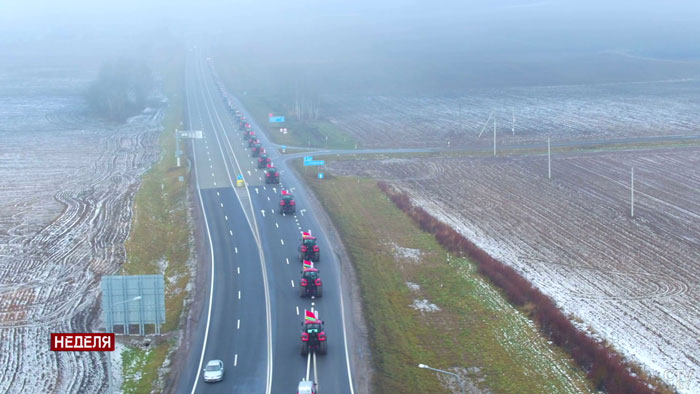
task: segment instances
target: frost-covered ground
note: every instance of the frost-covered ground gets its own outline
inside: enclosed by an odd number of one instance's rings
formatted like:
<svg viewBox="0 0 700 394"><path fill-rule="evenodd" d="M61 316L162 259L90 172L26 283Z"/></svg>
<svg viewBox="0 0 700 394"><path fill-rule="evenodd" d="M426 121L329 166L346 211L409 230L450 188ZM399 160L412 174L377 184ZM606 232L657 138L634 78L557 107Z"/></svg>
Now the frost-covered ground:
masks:
<svg viewBox="0 0 700 394"><path fill-rule="evenodd" d="M677 81L567 86L474 89L454 98L434 97L344 96L337 95L324 97L322 110L330 120L353 135L363 147L447 147L448 140L451 147L467 146L477 144L490 144L492 140L493 119L496 120L498 140L504 144L543 142L549 137L554 141L678 135L696 135L700 133L700 80L681 80ZM483 131L481 138L476 137Z"/></svg>
<svg viewBox="0 0 700 394"><path fill-rule="evenodd" d="M158 158L157 136L161 128L162 110L152 111L133 118L126 124L118 126L103 123L83 115L84 105L80 94L87 84L86 76L75 70L15 68L0 70L0 392L96 393L106 391L105 355L97 352L49 352L49 332L83 332L103 329L100 322L98 296L100 275L113 273L125 258L124 243L129 230L133 197L141 174Z"/></svg>
<svg viewBox="0 0 700 394"><path fill-rule="evenodd" d="M633 360L685 393L700 392L700 194L700 148L653 150L556 156L553 160L553 179L547 179L547 160L545 156L497 158L461 158L334 162L330 169L337 174L357 174L390 180L411 195L416 203L456 229L492 255L512 266L556 301L566 311ZM629 217L630 166L635 168L636 217Z"/></svg>

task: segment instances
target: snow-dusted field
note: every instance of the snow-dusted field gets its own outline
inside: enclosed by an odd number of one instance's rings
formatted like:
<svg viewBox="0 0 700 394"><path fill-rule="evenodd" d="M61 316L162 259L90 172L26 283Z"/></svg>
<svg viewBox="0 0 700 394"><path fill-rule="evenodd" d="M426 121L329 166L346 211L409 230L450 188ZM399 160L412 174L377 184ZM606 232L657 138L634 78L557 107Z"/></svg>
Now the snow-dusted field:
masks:
<svg viewBox="0 0 700 394"><path fill-rule="evenodd" d="M128 234L132 212L131 207L140 176L158 157L157 135L161 128L162 111L155 111L132 118L127 124L119 126L105 124L81 115L84 108L79 94L87 82L80 76L47 70L0 71L0 392L18 393L23 392L93 393L106 391L105 355L97 352L49 352L49 333L101 330L98 301L100 275L113 273L125 257L124 242Z"/></svg>
<svg viewBox="0 0 700 394"><path fill-rule="evenodd" d="M557 302L562 308L626 355L683 392L700 393L700 237L700 148L568 155L553 158L553 179L547 179L547 156L496 158L464 158L334 162L330 169L337 174L358 174L389 180L409 193L416 203L456 229L492 255L512 266ZM630 218L630 167L635 167L635 218Z"/></svg>
<svg viewBox="0 0 700 394"><path fill-rule="evenodd" d="M322 110L330 120L353 135L363 147L446 147L449 140L451 147L492 143L493 118L496 122L498 140L504 144L537 142L541 143L551 136L552 140L576 140L675 135L696 135L700 133L700 80L595 85L478 89L467 92L461 97L450 98L438 97L332 96L324 97ZM483 128L483 136L477 138Z"/></svg>

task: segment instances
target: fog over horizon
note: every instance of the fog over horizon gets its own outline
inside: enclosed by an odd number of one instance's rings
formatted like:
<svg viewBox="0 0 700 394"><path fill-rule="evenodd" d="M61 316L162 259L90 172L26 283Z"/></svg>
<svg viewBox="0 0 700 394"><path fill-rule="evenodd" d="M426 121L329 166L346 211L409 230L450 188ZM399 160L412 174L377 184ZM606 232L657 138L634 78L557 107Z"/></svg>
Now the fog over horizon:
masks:
<svg viewBox="0 0 700 394"><path fill-rule="evenodd" d="M506 86L622 82L700 77L700 4L694 1L556 1L539 0L467 1L450 0L435 4L425 1L334 1L304 0L295 2L279 1L150 1L143 4L135 0L101 3L79 0L59 3L42 0L1 4L0 9L0 48L5 54L0 64L21 64L84 63L93 68L110 58L137 56L155 40L176 40L200 47L204 51L239 67L249 81L276 85L313 79L315 85L334 91L355 90L449 92L476 86Z"/></svg>

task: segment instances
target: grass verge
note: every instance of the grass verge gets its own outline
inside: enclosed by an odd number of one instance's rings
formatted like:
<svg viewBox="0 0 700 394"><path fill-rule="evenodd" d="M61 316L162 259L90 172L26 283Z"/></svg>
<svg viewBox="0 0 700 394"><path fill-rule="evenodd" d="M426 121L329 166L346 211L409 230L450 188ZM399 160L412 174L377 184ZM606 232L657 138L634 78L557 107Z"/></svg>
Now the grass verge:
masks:
<svg viewBox="0 0 700 394"><path fill-rule="evenodd" d="M364 312L370 327L370 340L377 372L373 388L377 392L434 392L439 379L436 375L416 367L422 363L457 373L473 385L498 393L591 392L591 387L584 374L563 351L547 342L524 312L511 306L500 292L479 274L471 261L450 256L430 234L422 231L379 190L374 180L333 176L320 181L309 176L304 179L312 188L337 227L357 270L363 296ZM295 162L296 170L302 175L300 160ZM430 311L433 305L440 309Z"/></svg>
<svg viewBox="0 0 700 394"><path fill-rule="evenodd" d="M152 348L146 349L138 347L132 347L128 348L122 352L122 375L124 379L121 391L125 394L149 393L153 390L152 383L158 379L158 370L164 362L172 343L168 342L164 342Z"/></svg>
<svg viewBox="0 0 700 394"><path fill-rule="evenodd" d="M170 66L160 68L166 73L164 77L164 89L170 102L164 119L164 129L160 136L161 158L143 177L134 201L134 212L129 238L126 243L127 259L120 271L121 275L163 274L165 281L165 295L166 323L162 325L161 331L165 336L177 330L185 307L184 301L188 293L187 289L191 274L187 264L191 254L190 238L192 230L188 217L187 190L187 176L185 167L177 167L175 156L176 146L175 131L184 119L184 62L173 61ZM157 389L158 371L171 349L173 341L168 340L149 350L130 347L123 353L123 366L124 372L123 391L131 393L148 393ZM187 163L184 155L181 162ZM139 368L135 372L129 368Z"/></svg>

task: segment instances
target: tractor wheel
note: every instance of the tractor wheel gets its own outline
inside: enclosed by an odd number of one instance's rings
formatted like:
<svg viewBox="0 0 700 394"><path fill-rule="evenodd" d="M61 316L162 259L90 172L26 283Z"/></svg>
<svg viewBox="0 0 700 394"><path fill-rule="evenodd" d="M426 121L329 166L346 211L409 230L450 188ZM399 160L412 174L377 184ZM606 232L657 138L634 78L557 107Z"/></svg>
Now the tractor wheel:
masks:
<svg viewBox="0 0 700 394"><path fill-rule="evenodd" d="M314 255L313 261L315 262L319 262L320 260L320 252L315 252Z"/></svg>
<svg viewBox="0 0 700 394"><path fill-rule="evenodd" d="M316 297L322 297L323 293L323 287L321 286L317 286L316 289Z"/></svg>
<svg viewBox="0 0 700 394"><path fill-rule="evenodd" d="M327 354L327 342L325 341L321 342L320 341L319 350L319 354L323 355Z"/></svg>
<svg viewBox="0 0 700 394"><path fill-rule="evenodd" d="M300 352L301 356L307 356L309 351L306 343L302 342L300 346Z"/></svg>
<svg viewBox="0 0 700 394"><path fill-rule="evenodd" d="M299 289L300 295L301 297L305 297L306 295L306 289L305 287L300 285L299 287L300 291Z"/></svg>

